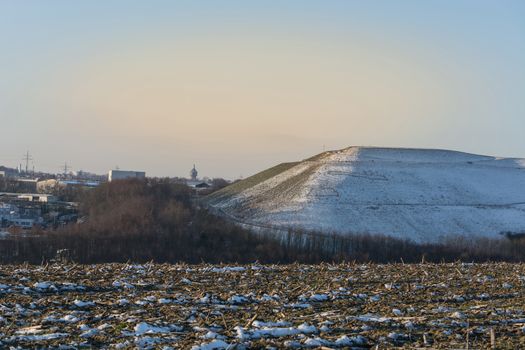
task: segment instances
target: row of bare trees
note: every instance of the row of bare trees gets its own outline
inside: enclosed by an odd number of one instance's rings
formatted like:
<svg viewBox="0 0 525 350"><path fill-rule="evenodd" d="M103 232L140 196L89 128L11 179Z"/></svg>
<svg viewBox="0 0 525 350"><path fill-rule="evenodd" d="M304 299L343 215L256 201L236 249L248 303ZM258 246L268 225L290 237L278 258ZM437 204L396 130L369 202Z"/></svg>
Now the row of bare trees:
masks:
<svg viewBox="0 0 525 350"><path fill-rule="evenodd" d="M160 262L216 263L221 262L247 263L257 261L264 263L287 263L298 262L309 263L351 261L364 262L434 262L462 260L467 261L525 261L525 242L521 239L479 240L473 241L457 239L438 244L419 245L411 242L382 236L362 235L345 236L297 232L279 233L263 232L253 233L193 205L190 188L167 180L149 179L118 181L104 184L97 188L82 194L79 215L84 218L83 222L48 231L34 232L31 238L14 235L8 239L0 240L0 263L40 263L54 259L59 251L67 251L70 258L78 263L135 262L155 261Z"/></svg>

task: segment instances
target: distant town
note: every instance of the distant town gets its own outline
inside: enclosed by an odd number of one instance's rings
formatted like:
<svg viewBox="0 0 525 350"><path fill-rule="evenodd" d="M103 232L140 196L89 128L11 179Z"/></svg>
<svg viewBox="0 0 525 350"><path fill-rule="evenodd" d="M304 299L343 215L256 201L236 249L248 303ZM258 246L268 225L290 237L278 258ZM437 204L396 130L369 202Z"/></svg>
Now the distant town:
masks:
<svg viewBox="0 0 525 350"><path fill-rule="evenodd" d="M20 165L16 168L0 166L0 236L9 232L22 232L35 228L54 228L74 222L82 222L82 218L78 214L77 195L96 187L105 182L132 179L146 179L146 171L113 169L104 175L96 174L84 171L70 171L66 163L63 172L55 174L37 171L34 168L30 169L28 164L31 159L29 152L25 155L26 167ZM173 177L170 181L187 185L196 196L212 187L228 185L228 181L221 179L200 178L195 165L193 165L188 178Z"/></svg>

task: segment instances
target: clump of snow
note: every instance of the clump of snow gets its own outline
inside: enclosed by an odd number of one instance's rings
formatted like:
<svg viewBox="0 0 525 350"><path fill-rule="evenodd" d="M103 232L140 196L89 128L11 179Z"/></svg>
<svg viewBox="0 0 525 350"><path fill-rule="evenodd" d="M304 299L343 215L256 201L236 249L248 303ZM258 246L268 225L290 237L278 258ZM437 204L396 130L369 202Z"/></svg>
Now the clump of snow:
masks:
<svg viewBox="0 0 525 350"><path fill-rule="evenodd" d="M263 338L270 337L279 337L290 336L300 334L308 334L315 333L318 331L315 326L304 323L296 328L292 327L265 327L258 329L246 330L239 326L235 327L237 333L237 337L241 340L246 340Z"/></svg>
<svg viewBox="0 0 525 350"><path fill-rule="evenodd" d="M245 296L241 295L233 295L235 296L231 296L228 300L229 303L236 304L240 304L247 303L251 300Z"/></svg>
<svg viewBox="0 0 525 350"><path fill-rule="evenodd" d="M203 343L199 345L196 345L191 348L191 350L217 350L226 349L231 345L222 340L215 340L209 343Z"/></svg>
<svg viewBox="0 0 525 350"><path fill-rule="evenodd" d="M74 284L76 283L65 282L60 286L60 290L63 291L82 291L86 289L86 287L82 285Z"/></svg>
<svg viewBox="0 0 525 350"><path fill-rule="evenodd" d="M457 311L453 313L450 316L450 317L458 319L462 319L466 317L462 312Z"/></svg>
<svg viewBox="0 0 525 350"><path fill-rule="evenodd" d="M284 345L287 349L292 348L301 348L302 346L302 344L300 342L292 340L286 340L284 343Z"/></svg>
<svg viewBox="0 0 525 350"><path fill-rule="evenodd" d="M392 332L388 334L388 338L392 339L394 341L400 341L406 339L407 337L406 335L402 333Z"/></svg>
<svg viewBox="0 0 525 350"><path fill-rule="evenodd" d="M156 334L169 333L173 331L178 331L182 330L182 328L178 326L159 326L151 325L145 322L141 322L137 324L136 324L134 328L134 332L137 336L147 334Z"/></svg>
<svg viewBox="0 0 525 350"><path fill-rule="evenodd" d="M124 298L122 299L117 300L117 304L121 306L123 306L129 304L129 300L128 300Z"/></svg>
<svg viewBox="0 0 525 350"><path fill-rule="evenodd" d="M80 321L81 320L77 317L73 315L68 314L58 320L67 323L75 323Z"/></svg>
<svg viewBox="0 0 525 350"><path fill-rule="evenodd" d="M315 302L321 302L326 301L330 299L330 296L326 294L315 294L311 296L310 296L309 300Z"/></svg>
<svg viewBox="0 0 525 350"><path fill-rule="evenodd" d="M118 288L132 289L136 287L135 286L127 282L122 281L118 280L115 280L112 284L113 287Z"/></svg>
<svg viewBox="0 0 525 350"><path fill-rule="evenodd" d="M270 322L264 322L256 320L256 321L253 322L252 325L257 328L270 327L287 327L291 326L291 323L286 321Z"/></svg>
<svg viewBox="0 0 525 350"><path fill-rule="evenodd" d="M67 337L70 335L67 333L51 333L47 334L25 335L19 336L15 336L8 339L9 342L16 341L14 340L21 341L36 342L40 341L44 341L63 338Z"/></svg>
<svg viewBox="0 0 525 350"><path fill-rule="evenodd" d="M364 337L360 335L352 337L349 337L345 335L343 335L335 341L335 345L340 346L362 346L367 344L367 339Z"/></svg>
<svg viewBox="0 0 525 350"><path fill-rule="evenodd" d="M292 303L294 304L289 304L285 305L285 307L298 309L302 309L311 308L312 306L311 304L307 303Z"/></svg>
<svg viewBox="0 0 525 350"><path fill-rule="evenodd" d="M379 302L381 300L381 296L379 295L375 295L371 297L370 296L370 301L373 302Z"/></svg>
<svg viewBox="0 0 525 350"><path fill-rule="evenodd" d="M452 311L452 309L448 307L443 306L439 306L439 307L432 309L432 312L437 313L446 313Z"/></svg>
<svg viewBox="0 0 525 350"><path fill-rule="evenodd" d="M136 337L134 341L136 348L141 349L150 349L154 347L156 345L167 341L166 339L158 337L146 336L142 336L144 337Z"/></svg>
<svg viewBox="0 0 525 350"><path fill-rule="evenodd" d="M220 339L225 338L225 337L217 333L212 331L208 331L207 333L202 336L201 337L201 338L206 339Z"/></svg>
<svg viewBox="0 0 525 350"><path fill-rule="evenodd" d="M403 316L403 312L401 310L394 308L392 311L392 313L396 316Z"/></svg>
<svg viewBox="0 0 525 350"><path fill-rule="evenodd" d="M76 307L81 308L90 307L95 305L94 302L88 301L82 301L77 299L73 301L73 303Z"/></svg>
<svg viewBox="0 0 525 350"><path fill-rule="evenodd" d="M34 283L33 287L41 291L46 291L51 290L56 291L57 289L55 285L49 282L38 282Z"/></svg>
<svg viewBox="0 0 525 350"><path fill-rule="evenodd" d="M99 334L100 332L101 331L95 328L91 328L86 330L81 334L80 333L80 337L85 338L91 338Z"/></svg>
<svg viewBox="0 0 525 350"><path fill-rule="evenodd" d="M218 268L216 267L211 269L211 272L219 273L232 272L242 272L246 270L246 268L241 266L232 266L228 267L222 267Z"/></svg>
<svg viewBox="0 0 525 350"><path fill-rule="evenodd" d="M371 314L367 314L363 315L350 317L362 322L367 322L382 323L391 322L392 320L391 318L379 316Z"/></svg>
<svg viewBox="0 0 525 350"><path fill-rule="evenodd" d="M308 338L303 342L304 346L309 347L317 347L328 346L332 343L328 341L318 337L316 338Z"/></svg>

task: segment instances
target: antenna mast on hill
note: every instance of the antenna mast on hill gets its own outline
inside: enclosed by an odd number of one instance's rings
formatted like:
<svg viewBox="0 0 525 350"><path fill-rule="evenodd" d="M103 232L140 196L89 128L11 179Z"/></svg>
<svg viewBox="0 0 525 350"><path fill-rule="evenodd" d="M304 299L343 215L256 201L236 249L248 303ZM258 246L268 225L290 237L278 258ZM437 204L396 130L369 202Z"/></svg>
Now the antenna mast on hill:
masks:
<svg viewBox="0 0 525 350"><path fill-rule="evenodd" d="M25 167L25 171L26 175L28 173L29 165L29 161L32 161L33 159L31 155L30 156L29 152L28 150L24 156L23 160L26 162Z"/></svg>

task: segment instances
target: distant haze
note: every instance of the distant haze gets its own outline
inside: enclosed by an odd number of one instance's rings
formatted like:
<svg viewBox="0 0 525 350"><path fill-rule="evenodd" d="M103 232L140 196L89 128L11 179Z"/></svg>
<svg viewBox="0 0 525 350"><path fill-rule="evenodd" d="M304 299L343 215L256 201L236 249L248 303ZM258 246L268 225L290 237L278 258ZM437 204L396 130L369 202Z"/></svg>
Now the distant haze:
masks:
<svg viewBox="0 0 525 350"><path fill-rule="evenodd" d="M35 168L57 173L65 160L75 168L103 173L116 166L159 176L186 176L194 163L202 176L234 178L245 177L280 162L301 159L323 151L354 145L441 148L498 156L525 156L525 2L521 1L116 1L0 1L0 165L17 166L26 150L32 152Z"/></svg>

